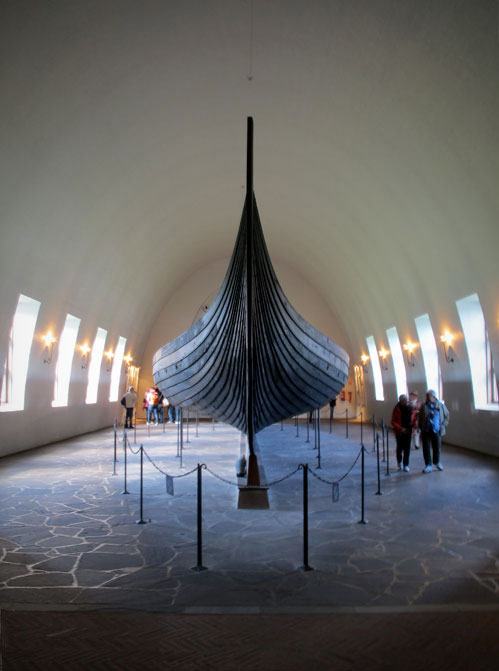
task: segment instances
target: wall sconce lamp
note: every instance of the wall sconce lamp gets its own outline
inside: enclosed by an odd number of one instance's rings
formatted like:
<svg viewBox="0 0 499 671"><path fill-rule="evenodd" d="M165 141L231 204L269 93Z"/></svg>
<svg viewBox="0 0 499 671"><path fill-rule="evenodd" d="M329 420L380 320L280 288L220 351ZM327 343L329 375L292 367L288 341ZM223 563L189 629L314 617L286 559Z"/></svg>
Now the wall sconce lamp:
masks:
<svg viewBox="0 0 499 671"><path fill-rule="evenodd" d="M80 346L80 349L82 353L81 366L82 369L86 369L88 366L88 354L90 353L91 349L88 345L89 344L85 344Z"/></svg>
<svg viewBox="0 0 499 671"><path fill-rule="evenodd" d="M107 360L107 364L106 371L109 372L111 371L113 358L114 358L114 353L111 349L103 354L105 355L105 356Z"/></svg>
<svg viewBox="0 0 499 671"><path fill-rule="evenodd" d="M127 372L133 359L133 357L129 354L123 358L126 364L126 368Z"/></svg>
<svg viewBox="0 0 499 671"><path fill-rule="evenodd" d="M41 337L45 345L44 353L44 360L43 358L44 363L50 364L52 359L53 350L56 339L53 335L51 331L49 331Z"/></svg>
<svg viewBox="0 0 499 671"><path fill-rule="evenodd" d="M360 358L361 358L362 365L366 374L368 371L368 370L366 366L368 361L370 357L368 355L364 354L362 354Z"/></svg>
<svg viewBox="0 0 499 671"><path fill-rule="evenodd" d="M378 353L382 361L382 366L384 370L388 370L386 359L389 354L389 352L383 348L378 352Z"/></svg>
<svg viewBox="0 0 499 671"><path fill-rule="evenodd" d="M411 342L412 341L408 341L407 343L403 345L403 348L406 354L407 362L408 366L413 367L415 366L415 359L413 353L414 349L418 346L416 344Z"/></svg>
<svg viewBox="0 0 499 671"><path fill-rule="evenodd" d="M451 345L454 337L449 331L445 331L445 333L440 336L441 341L443 346L446 363L450 363L455 361L452 355L453 351Z"/></svg>

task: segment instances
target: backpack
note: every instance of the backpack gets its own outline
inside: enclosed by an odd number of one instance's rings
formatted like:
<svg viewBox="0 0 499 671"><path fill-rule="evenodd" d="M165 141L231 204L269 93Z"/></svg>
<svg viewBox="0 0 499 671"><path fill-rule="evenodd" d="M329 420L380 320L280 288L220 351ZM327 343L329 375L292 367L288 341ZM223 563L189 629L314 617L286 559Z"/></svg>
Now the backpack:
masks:
<svg viewBox="0 0 499 671"><path fill-rule="evenodd" d="M120 402L125 408L126 405L126 401L125 396L123 396Z"/></svg>

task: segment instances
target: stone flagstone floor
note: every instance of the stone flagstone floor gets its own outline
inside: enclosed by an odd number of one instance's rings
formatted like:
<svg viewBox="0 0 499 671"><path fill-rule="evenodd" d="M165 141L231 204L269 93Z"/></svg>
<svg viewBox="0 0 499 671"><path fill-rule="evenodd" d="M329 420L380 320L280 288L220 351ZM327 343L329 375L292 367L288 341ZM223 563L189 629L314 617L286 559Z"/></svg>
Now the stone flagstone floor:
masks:
<svg viewBox="0 0 499 671"><path fill-rule="evenodd" d="M225 425L200 424L198 437L192 425L179 468L176 426L137 427L136 444L133 431L128 434L134 452L142 444L151 460L144 458L144 519L149 523L139 525L139 456L128 451L128 494L123 494L123 445L118 443L117 475L113 475L113 431L105 430L0 460L0 607L10 609L76 609L121 608L156 611L207 612L312 612L499 609L499 496L497 459L444 445L443 450L444 471L423 475L421 451L411 453L411 473L386 472L386 462L381 462L381 495L377 495L377 472L371 432L365 430L365 524L361 524L360 425L350 425L350 439L345 438L345 425L338 421L329 435L327 424L321 428L321 467L319 471L313 433L307 444L305 424L300 425L298 438L294 424L273 425L258 436L267 481L282 480L269 488L270 510L238 510L235 464L240 448L240 433ZM196 528L197 512L196 465L201 462L209 467L203 471L203 563L208 570L192 571L197 562ZM303 556L302 470L295 470L302 463L309 463L309 565L315 570L302 572ZM174 476L174 496L167 495L165 473ZM339 500L333 503L331 483L339 480ZM391 467L395 465L392 440Z"/></svg>

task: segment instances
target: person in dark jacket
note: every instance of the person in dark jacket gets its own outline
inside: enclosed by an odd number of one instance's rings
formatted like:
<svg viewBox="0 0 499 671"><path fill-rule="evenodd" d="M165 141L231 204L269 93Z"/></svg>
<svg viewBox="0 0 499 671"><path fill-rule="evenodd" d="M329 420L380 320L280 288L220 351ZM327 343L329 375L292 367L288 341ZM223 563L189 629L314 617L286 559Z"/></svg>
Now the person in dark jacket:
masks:
<svg viewBox="0 0 499 671"><path fill-rule="evenodd" d="M399 396L399 401L393 409L391 422L396 436L398 469L402 471L402 467L405 472L409 472L410 447L415 418L412 407L408 404L408 397L404 394Z"/></svg>
<svg viewBox="0 0 499 671"><path fill-rule="evenodd" d="M445 433L446 427L449 422L449 412L444 403L439 401L434 390L431 389L426 392L426 401L421 407L419 414L419 425L421 430L423 447L423 454L425 462L424 474L432 471L432 461L438 470L442 472L443 468L440 460L441 438Z"/></svg>

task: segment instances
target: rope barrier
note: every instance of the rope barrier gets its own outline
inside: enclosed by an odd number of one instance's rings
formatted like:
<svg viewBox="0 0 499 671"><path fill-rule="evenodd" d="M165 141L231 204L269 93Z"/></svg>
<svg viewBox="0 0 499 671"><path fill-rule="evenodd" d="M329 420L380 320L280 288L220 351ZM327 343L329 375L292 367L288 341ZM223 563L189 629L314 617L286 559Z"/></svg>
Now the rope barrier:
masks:
<svg viewBox="0 0 499 671"><path fill-rule="evenodd" d="M323 478L316 473L311 469L310 472L315 478L321 481L326 484L331 485L337 484L347 477L350 473L356 464L362 452L362 447L356 458L346 473L340 478L334 481L329 481Z"/></svg>

